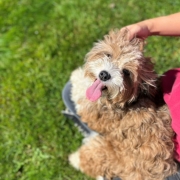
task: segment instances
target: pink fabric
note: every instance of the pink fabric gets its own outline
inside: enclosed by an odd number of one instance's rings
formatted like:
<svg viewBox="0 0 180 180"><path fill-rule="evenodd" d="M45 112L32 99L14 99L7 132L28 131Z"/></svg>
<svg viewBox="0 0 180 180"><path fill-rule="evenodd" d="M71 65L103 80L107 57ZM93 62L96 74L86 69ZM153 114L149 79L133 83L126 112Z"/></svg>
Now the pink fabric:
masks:
<svg viewBox="0 0 180 180"><path fill-rule="evenodd" d="M163 77L162 80L163 96L165 101L169 108L172 120L172 127L176 134L175 139L176 154L176 158L179 162L180 160L180 68L175 68L177 69L172 69L166 72Z"/></svg>

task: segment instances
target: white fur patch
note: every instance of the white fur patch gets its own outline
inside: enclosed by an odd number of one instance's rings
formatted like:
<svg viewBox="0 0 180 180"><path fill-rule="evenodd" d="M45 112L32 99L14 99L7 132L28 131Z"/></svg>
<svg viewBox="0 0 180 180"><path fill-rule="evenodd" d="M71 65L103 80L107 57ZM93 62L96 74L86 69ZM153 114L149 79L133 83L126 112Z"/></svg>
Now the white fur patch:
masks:
<svg viewBox="0 0 180 180"><path fill-rule="evenodd" d="M80 168L80 162L79 151L76 151L76 152L70 155L69 157L69 161L72 166L76 169L79 170Z"/></svg>
<svg viewBox="0 0 180 180"><path fill-rule="evenodd" d="M112 82L113 83L117 85L121 85L123 83L123 79L119 69L114 63L110 62L109 58L105 57L104 58L96 60L97 61L89 62L88 66L89 64L89 71L93 73L94 73L94 75L98 78L101 71L104 70L108 72L111 76L111 79L106 81L107 82L102 82L106 85L107 85Z"/></svg>
<svg viewBox="0 0 180 180"><path fill-rule="evenodd" d="M70 81L71 81L73 87L71 91L71 99L75 104L76 106L75 107L77 111L81 108L81 105L78 104L78 101L83 98L83 100L85 96L86 98L86 92L87 88L91 85L92 82L87 78L84 77L84 70L81 68L77 68L79 69L74 70L71 75Z"/></svg>
<svg viewBox="0 0 180 180"><path fill-rule="evenodd" d="M105 179L101 176L99 176L95 179L98 180L103 180Z"/></svg>
<svg viewBox="0 0 180 180"><path fill-rule="evenodd" d="M100 72L104 70L108 72L111 76L111 78L109 80L105 81L103 81L103 84L109 88L111 88L112 89L114 93L113 93L111 98L113 98L120 92L124 89L123 81L123 77L120 71L120 70L116 64L110 61L108 57L104 57L104 58L99 59L95 61L91 62L88 63L88 67L89 67L88 71L92 72L97 78L98 80Z"/></svg>

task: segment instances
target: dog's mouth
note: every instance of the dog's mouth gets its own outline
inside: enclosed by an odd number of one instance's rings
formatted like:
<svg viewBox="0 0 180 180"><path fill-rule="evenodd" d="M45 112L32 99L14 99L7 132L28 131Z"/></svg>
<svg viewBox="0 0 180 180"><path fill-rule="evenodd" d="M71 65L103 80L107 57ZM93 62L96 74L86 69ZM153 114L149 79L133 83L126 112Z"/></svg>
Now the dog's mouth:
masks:
<svg viewBox="0 0 180 180"><path fill-rule="evenodd" d="M102 88L102 92L103 91L107 90L107 86L105 86Z"/></svg>
<svg viewBox="0 0 180 180"><path fill-rule="evenodd" d="M101 80L97 79L93 82L93 83L86 91L86 96L88 100L93 101L94 101L98 100L101 96L103 91L107 90L107 87L103 84Z"/></svg>

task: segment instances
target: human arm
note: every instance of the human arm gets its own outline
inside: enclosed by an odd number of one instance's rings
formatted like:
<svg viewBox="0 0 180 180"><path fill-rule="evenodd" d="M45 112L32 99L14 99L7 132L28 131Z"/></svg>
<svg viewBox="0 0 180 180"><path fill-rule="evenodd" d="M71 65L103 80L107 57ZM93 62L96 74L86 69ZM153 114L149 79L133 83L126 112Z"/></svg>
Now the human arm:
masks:
<svg viewBox="0 0 180 180"><path fill-rule="evenodd" d="M129 25L123 28L122 29L122 30L126 28L127 29L129 30L129 39L131 39L135 36L142 38L148 38L146 37L154 35L167 36L179 36L180 34L180 13L177 13L169 15L150 19L149 19L139 22L135 24Z"/></svg>

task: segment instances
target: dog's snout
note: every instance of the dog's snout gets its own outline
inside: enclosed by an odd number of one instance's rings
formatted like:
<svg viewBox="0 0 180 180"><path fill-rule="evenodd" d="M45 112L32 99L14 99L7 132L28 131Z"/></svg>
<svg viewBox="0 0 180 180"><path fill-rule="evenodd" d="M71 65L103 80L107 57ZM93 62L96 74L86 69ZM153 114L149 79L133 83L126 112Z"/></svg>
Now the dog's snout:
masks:
<svg viewBox="0 0 180 180"><path fill-rule="evenodd" d="M99 76L100 80L105 81L109 80L111 77L111 75L106 71L104 70L100 72Z"/></svg>

